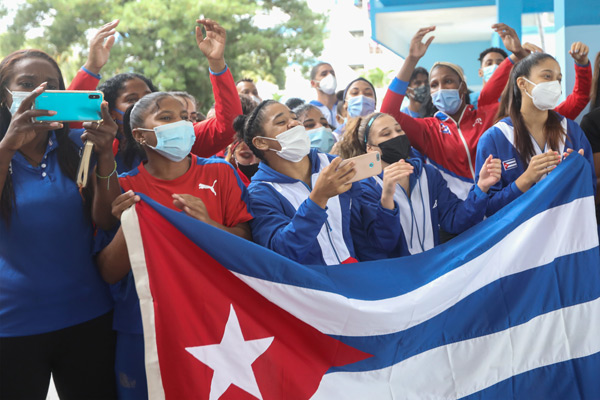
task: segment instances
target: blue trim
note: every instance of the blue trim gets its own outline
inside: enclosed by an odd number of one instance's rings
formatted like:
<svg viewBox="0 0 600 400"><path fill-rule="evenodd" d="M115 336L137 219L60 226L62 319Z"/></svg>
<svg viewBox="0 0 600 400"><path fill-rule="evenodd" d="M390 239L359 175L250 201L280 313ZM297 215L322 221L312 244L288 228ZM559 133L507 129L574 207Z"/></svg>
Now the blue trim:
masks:
<svg viewBox="0 0 600 400"><path fill-rule="evenodd" d="M405 95L409 82L401 80L396 77L395 77L389 86L389 90L400 95Z"/></svg>
<svg viewBox="0 0 600 400"><path fill-rule="evenodd" d="M103 77L99 74L96 74L92 72L83 66L82 65L81 69L88 74L100 80Z"/></svg>
<svg viewBox="0 0 600 400"><path fill-rule="evenodd" d="M439 9L455 8L470 7L495 5L497 3L493 0L424 0L415 3L403 0L381 0L378 2L382 3L382 7L372 7L376 13L400 12L426 10Z"/></svg>
<svg viewBox="0 0 600 400"><path fill-rule="evenodd" d="M219 72L215 72L210 69L210 67L209 66L209 71L211 75L218 76L219 76L225 73L228 69L228 67L226 63L225 69Z"/></svg>

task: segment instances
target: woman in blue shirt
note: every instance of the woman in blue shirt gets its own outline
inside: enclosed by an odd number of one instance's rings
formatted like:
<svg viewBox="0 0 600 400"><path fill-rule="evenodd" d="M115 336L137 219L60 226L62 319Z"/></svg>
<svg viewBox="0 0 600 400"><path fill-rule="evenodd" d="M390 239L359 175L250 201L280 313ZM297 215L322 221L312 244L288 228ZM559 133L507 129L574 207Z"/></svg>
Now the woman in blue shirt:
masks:
<svg viewBox="0 0 600 400"><path fill-rule="evenodd" d="M106 103L102 107L104 122L85 122L82 139L94 143L97 161L91 187L80 190L75 182L80 150L69 137L68 125L57 122L38 122L33 119L38 116L55 115L56 111L31 109L35 98L46 89L65 90L63 77L55 61L45 53L35 50L21 50L8 55L0 64L0 364L0 398L21 399L45 399L52 373L59 396L66 399L104 399L116 397L113 375L114 357L114 335L111 329L111 301L107 286L100 277L93 260L93 219L101 226L110 226L113 222L110 199L120 192L111 148L117 125L110 119Z"/></svg>

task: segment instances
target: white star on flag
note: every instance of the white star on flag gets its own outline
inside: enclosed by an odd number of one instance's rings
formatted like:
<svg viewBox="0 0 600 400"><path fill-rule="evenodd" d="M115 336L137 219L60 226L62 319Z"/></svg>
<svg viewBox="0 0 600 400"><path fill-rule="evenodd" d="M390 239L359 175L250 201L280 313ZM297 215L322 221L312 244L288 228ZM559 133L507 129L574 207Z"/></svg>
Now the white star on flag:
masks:
<svg viewBox="0 0 600 400"><path fill-rule="evenodd" d="M210 367L214 372L211 384L210 400L218 400L232 383L255 397L263 400L252 368L252 363L267 350L273 341L274 337L246 341L243 337L237 316L231 304L229 317L225 327L225 331L220 344L191 347L184 348L201 362Z"/></svg>

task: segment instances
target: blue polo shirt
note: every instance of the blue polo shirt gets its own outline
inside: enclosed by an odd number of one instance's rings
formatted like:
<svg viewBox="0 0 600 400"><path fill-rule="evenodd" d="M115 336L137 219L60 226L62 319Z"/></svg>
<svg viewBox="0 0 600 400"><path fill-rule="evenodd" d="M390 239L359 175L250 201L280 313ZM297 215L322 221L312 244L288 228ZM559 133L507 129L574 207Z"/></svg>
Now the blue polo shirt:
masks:
<svg viewBox="0 0 600 400"><path fill-rule="evenodd" d="M52 131L43 160L38 167L31 166L19 152L15 153L11 163L16 205L12 209L10 224L0 218L0 337L11 337L38 334L58 330L90 320L110 311L112 306L108 285L103 282L93 260L93 226L78 190L76 183L63 174L58 163L57 139Z"/></svg>

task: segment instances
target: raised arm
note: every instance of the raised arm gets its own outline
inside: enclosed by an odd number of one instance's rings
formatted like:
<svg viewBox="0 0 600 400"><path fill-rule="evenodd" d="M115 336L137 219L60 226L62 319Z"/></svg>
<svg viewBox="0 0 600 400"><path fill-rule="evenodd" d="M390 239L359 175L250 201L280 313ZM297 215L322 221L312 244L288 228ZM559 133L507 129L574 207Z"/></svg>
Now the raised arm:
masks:
<svg viewBox="0 0 600 400"><path fill-rule="evenodd" d="M588 57L589 50L588 46L580 42L573 43L569 52L575 62L575 71L576 75L575 84L572 93L568 95L566 99L554 109L555 111L569 119L575 120L581 112L587 105L590 99L589 95L592 83L592 72L590 63Z"/></svg>
<svg viewBox="0 0 600 400"><path fill-rule="evenodd" d="M392 115L396 119L410 139L412 146L421 152L427 154L429 136L427 132L427 124L424 119L419 119L413 118L399 111L405 95L410 77L416 65L426 52L434 37L433 35L423 44L423 39L425 35L435 30L434 26L425 28L421 28L413 37L410 44L409 53L397 75L390 85L381 105L381 112Z"/></svg>
<svg viewBox="0 0 600 400"><path fill-rule="evenodd" d="M206 37L202 36L202 26L196 26L196 40L199 48L208 60L210 76L215 100L215 117L198 123L194 127L196 135L196 141L192 149L192 153L202 157L209 157L223 149L232 142L235 132L233 128L233 121L237 116L242 114L241 102L231 73L224 60L224 54L226 43L226 30L216 22L209 19L201 19L196 21L206 28Z"/></svg>

